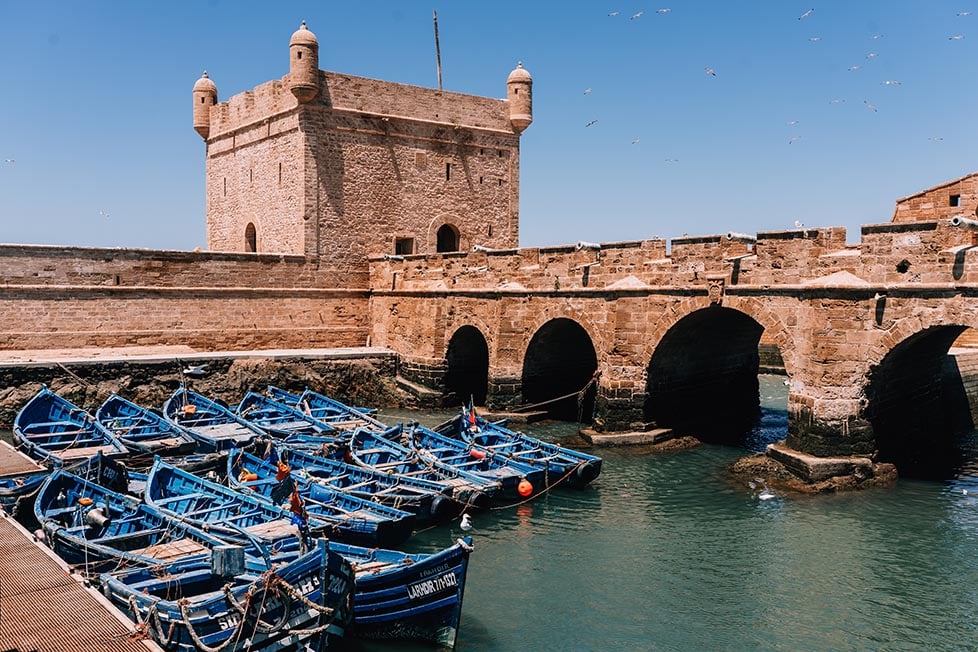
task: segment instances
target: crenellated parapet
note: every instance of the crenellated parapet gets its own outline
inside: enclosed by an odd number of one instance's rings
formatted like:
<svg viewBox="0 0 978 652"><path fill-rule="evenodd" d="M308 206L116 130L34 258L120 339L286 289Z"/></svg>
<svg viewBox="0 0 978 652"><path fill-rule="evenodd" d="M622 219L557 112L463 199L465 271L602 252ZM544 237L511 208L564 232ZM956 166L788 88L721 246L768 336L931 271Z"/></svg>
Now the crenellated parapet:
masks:
<svg viewBox="0 0 978 652"><path fill-rule="evenodd" d="M978 250L972 249L972 229L952 225L951 219L930 222L896 223L863 226L861 243L848 246L845 229L838 227L757 233L756 239L716 235L673 239L669 248L665 240L655 240L499 250L479 249L466 253L371 258L371 285L375 290L424 291L555 292L640 292L663 287L686 288L708 287L710 279L723 277L728 288L754 286L781 288L812 286L893 286L907 284L978 284Z"/></svg>

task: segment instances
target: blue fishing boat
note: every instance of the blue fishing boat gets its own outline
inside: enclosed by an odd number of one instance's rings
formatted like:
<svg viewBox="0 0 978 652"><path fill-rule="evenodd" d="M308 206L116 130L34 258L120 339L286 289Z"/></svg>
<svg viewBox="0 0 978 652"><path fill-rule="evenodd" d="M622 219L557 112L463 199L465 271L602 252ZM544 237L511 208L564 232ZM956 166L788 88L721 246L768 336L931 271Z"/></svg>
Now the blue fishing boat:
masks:
<svg viewBox="0 0 978 652"><path fill-rule="evenodd" d="M262 430L241 419L225 405L184 387L180 386L164 404L163 412L166 419L186 430L198 443L198 451L204 452L224 451L234 447L243 447L251 443L255 438L264 434Z"/></svg>
<svg viewBox="0 0 978 652"><path fill-rule="evenodd" d="M138 568L103 574L100 579L103 592L118 607L153 635L154 639L167 650L198 652L202 650L283 652L288 651L320 652L338 647L348 632L352 618L353 571L349 562L329 548L326 541L320 540L312 550L290 562L260 573L250 572L228 573L205 557L187 558L157 568Z"/></svg>
<svg viewBox="0 0 978 652"><path fill-rule="evenodd" d="M363 428L380 432L389 427L378 420L373 416L374 410L352 407L306 388L302 394L296 394L270 385L267 389L267 394L272 399L290 406L320 422L340 431L351 431L358 428Z"/></svg>
<svg viewBox="0 0 978 652"><path fill-rule="evenodd" d="M371 550L330 542L330 548L352 562L356 579L353 633L357 638L415 640L432 643L443 649L454 648L458 630L469 557L473 549L471 537L459 538L451 547L433 554L410 554L389 550Z"/></svg>
<svg viewBox="0 0 978 652"><path fill-rule="evenodd" d="M602 458L534 438L522 433L511 430L501 424L490 422L475 414L470 406L459 415L435 428L436 432L463 442L474 450L481 451L488 457L499 457L506 461L513 461L533 466L544 470L544 486L551 487L558 485L579 488L586 486L601 474Z"/></svg>
<svg viewBox="0 0 978 652"><path fill-rule="evenodd" d="M42 485L35 503L35 517L40 524L46 543L68 563L87 573L100 573L116 567L138 565L147 566L168 563L180 558L210 553L214 548L224 546L226 542L188 524L168 516L132 496L110 490L88 477L63 469L57 469ZM253 551L254 556L260 556L261 551Z"/></svg>
<svg viewBox="0 0 978 652"><path fill-rule="evenodd" d="M115 434L131 451L151 455L185 455L193 452L196 447L196 440L182 428L167 420L159 414L121 397L112 393L95 412L95 419L104 427Z"/></svg>
<svg viewBox="0 0 978 652"><path fill-rule="evenodd" d="M337 436L341 433L324 422L318 420L292 406L255 392L248 392L234 410L237 416L267 433L281 439L296 435L323 437Z"/></svg>
<svg viewBox="0 0 978 652"><path fill-rule="evenodd" d="M546 490L544 470L522 462L489 455L482 451L457 440L440 434L417 423L412 423L405 427L399 438L399 442L413 450L424 461L436 461L449 466L500 483L502 489L493 496L494 500L502 502L516 502L529 499L541 492Z"/></svg>
<svg viewBox="0 0 978 652"><path fill-rule="evenodd" d="M450 486L455 500L472 509L487 509L493 497L501 491L501 484L498 480L486 478L443 463L436 459L423 459L415 451L396 442L402 433L402 426L398 425L388 429L383 437L372 431L362 429L352 432L348 444L349 460L357 465L383 473L398 475L402 477L422 479Z"/></svg>
<svg viewBox="0 0 978 652"><path fill-rule="evenodd" d="M13 426L13 442L29 456L53 467L67 462L91 457L98 453L111 457L123 457L129 455L129 451L117 437L98 423L90 414L42 385L41 390L25 404L16 416Z"/></svg>
<svg viewBox="0 0 978 652"><path fill-rule="evenodd" d="M311 481L357 497L413 513L420 524L449 520L458 516L465 506L454 499L452 487L447 484L384 473L295 449L279 446L266 453L266 459L273 457L287 464L294 473Z"/></svg>
<svg viewBox="0 0 978 652"><path fill-rule="evenodd" d="M294 512L286 511L269 503L253 492L241 492L195 475L157 458L147 475L144 497L145 502L166 514L187 522L224 539L244 545L253 542L270 547L273 553L300 549L309 537L332 533L334 523L304 514L299 504Z"/></svg>
<svg viewBox="0 0 978 652"><path fill-rule="evenodd" d="M359 545L386 547L399 545L410 537L416 520L415 514L334 489L327 485L319 484L292 471L286 463L273 464L244 451L230 451L228 459L227 483L233 488L250 492L273 505L293 504L298 499L311 520L316 519L332 524L328 534L331 539Z"/></svg>

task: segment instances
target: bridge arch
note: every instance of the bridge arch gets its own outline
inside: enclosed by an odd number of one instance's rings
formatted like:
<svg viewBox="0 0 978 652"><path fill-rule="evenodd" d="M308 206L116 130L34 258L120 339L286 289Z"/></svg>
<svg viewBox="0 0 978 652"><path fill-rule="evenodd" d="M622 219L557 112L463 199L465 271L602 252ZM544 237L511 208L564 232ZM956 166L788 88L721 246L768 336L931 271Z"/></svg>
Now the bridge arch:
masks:
<svg viewBox="0 0 978 652"><path fill-rule="evenodd" d="M870 364L865 378L863 414L873 427L878 460L895 463L902 476L929 479L943 479L950 476L964 460L960 437L975 428L971 406L957 366L957 358L947 355L955 340L969 328L968 321L974 315L945 313L899 320L872 351Z"/></svg>
<svg viewBox="0 0 978 652"><path fill-rule="evenodd" d="M489 355L489 347L487 339L481 330L475 326L466 324L457 328L452 335L447 346L446 356L445 391L445 404L454 407L469 403L470 397L475 405L485 405L488 391Z"/></svg>
<svg viewBox="0 0 978 652"><path fill-rule="evenodd" d="M643 410L645 421L695 435L708 441L743 441L760 417L758 343L767 326L757 317L775 326L770 335L782 354L788 374L795 364L786 330L780 321L762 306L752 301L725 301L723 306L711 305L708 298L691 298L676 306L660 319L652 331L649 360L646 370L646 400Z"/></svg>
<svg viewBox="0 0 978 652"><path fill-rule="evenodd" d="M566 317L556 317L547 320L536 328L525 349L521 380L523 404L544 404L539 409L547 411L551 418L588 423L592 420L597 389L597 383L588 384L598 369L598 355L591 332L577 320ZM575 394L586 386L586 390L580 402ZM554 398L569 397L550 403Z"/></svg>

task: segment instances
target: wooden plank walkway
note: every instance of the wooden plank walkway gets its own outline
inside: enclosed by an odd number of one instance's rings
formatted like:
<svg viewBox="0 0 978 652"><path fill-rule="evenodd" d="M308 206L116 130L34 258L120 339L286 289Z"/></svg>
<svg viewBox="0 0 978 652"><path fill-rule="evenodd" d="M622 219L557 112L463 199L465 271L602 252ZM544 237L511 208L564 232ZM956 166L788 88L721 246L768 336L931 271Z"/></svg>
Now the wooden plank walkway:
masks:
<svg viewBox="0 0 978 652"><path fill-rule="evenodd" d="M44 471L45 467L37 463L29 457L18 451L8 442L0 440L0 478L21 476Z"/></svg>
<svg viewBox="0 0 978 652"><path fill-rule="evenodd" d="M51 551L34 542L32 536L10 517L2 517L0 521L0 650L24 652L134 652L161 651L160 647L151 641L136 640L129 636L135 627L101 595L83 586L78 577L70 574L68 567Z"/></svg>

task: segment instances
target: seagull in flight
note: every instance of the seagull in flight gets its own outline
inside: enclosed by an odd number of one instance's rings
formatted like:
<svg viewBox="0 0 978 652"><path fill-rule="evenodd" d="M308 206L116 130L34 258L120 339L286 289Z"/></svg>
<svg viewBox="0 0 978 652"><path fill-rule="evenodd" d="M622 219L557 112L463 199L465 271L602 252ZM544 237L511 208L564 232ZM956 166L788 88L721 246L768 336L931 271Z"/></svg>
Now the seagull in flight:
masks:
<svg viewBox="0 0 978 652"><path fill-rule="evenodd" d="M848 68L848 71L858 71L863 66L859 65L853 65Z"/></svg>
<svg viewBox="0 0 978 652"><path fill-rule="evenodd" d="M878 55L879 54L875 52L871 52L866 55L867 60L868 59L875 59Z"/></svg>
<svg viewBox="0 0 978 652"><path fill-rule="evenodd" d="M883 38L884 35L882 34L876 34L870 37L873 40L878 40L882 38Z"/></svg>
<svg viewBox="0 0 978 652"><path fill-rule="evenodd" d="M635 20L639 18L645 13L644 10L636 13L631 16L630 20Z"/></svg>
<svg viewBox="0 0 978 652"><path fill-rule="evenodd" d="M592 91L593 90L589 87L583 91L584 96L585 95L587 95L591 93Z"/></svg>
<svg viewBox="0 0 978 652"><path fill-rule="evenodd" d="M589 127L597 123L599 121L596 119L588 122L585 126L585 127Z"/></svg>
<svg viewBox="0 0 978 652"><path fill-rule="evenodd" d="M959 35L953 35L948 37L948 40L961 40L965 38L964 35L963 35L957 34Z"/></svg>
<svg viewBox="0 0 978 652"><path fill-rule="evenodd" d="M657 10L656 11L657 14L665 14L671 12L671 8L661 8Z"/></svg>
<svg viewBox="0 0 978 652"><path fill-rule="evenodd" d="M808 17L814 12L814 8L811 8L798 17L798 20L802 20Z"/></svg>
<svg viewBox="0 0 978 652"><path fill-rule="evenodd" d="M110 215L108 212L101 210L99 211L99 215L107 219Z"/></svg>
<svg viewBox="0 0 978 652"><path fill-rule="evenodd" d="M937 137L930 137L928 141L935 142L943 141L943 137L935 136Z"/></svg>
<svg viewBox="0 0 978 652"><path fill-rule="evenodd" d="M679 159L670 158L666 158L665 161L665 162L670 163L678 163L679 161Z"/></svg>
<svg viewBox="0 0 978 652"><path fill-rule="evenodd" d="M791 120L786 123L789 126L794 126L798 124L800 122L797 120Z"/></svg>
<svg viewBox="0 0 978 652"><path fill-rule="evenodd" d="M864 100L864 105L865 103L866 108L871 110L874 112L878 112L878 110L876 106L869 102Z"/></svg>
<svg viewBox="0 0 978 652"><path fill-rule="evenodd" d="M970 11L964 11L956 13L959 18L960 17L970 16L973 13Z"/></svg>
<svg viewBox="0 0 978 652"><path fill-rule="evenodd" d="M717 74L713 68L709 67L705 67L704 70L707 74L712 76L716 76Z"/></svg>
<svg viewBox="0 0 978 652"><path fill-rule="evenodd" d="M840 104L845 102L845 99L838 98L830 100L830 104Z"/></svg>
<svg viewBox="0 0 978 652"><path fill-rule="evenodd" d="M11 164L15 163L15 159L11 159L5 159L5 163L10 164Z"/></svg>
<svg viewBox="0 0 978 652"><path fill-rule="evenodd" d="M811 42L817 42L821 40L821 37L817 36L813 36L808 39Z"/></svg>
<svg viewBox="0 0 978 652"><path fill-rule="evenodd" d="M631 141L631 144L637 144L640 142L640 138L636 138Z"/></svg>
<svg viewBox="0 0 978 652"><path fill-rule="evenodd" d="M609 17L613 17L618 15L621 13L618 11L612 11L614 12L609 12L608 15Z"/></svg>
<svg viewBox="0 0 978 652"><path fill-rule="evenodd" d="M791 137L788 142L789 145L794 143L801 139L801 136L795 136Z"/></svg>
<svg viewBox="0 0 978 652"><path fill-rule="evenodd" d="M881 82L881 85L892 86L898 86L902 84L902 82L895 80L888 80Z"/></svg>

